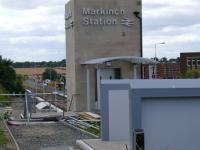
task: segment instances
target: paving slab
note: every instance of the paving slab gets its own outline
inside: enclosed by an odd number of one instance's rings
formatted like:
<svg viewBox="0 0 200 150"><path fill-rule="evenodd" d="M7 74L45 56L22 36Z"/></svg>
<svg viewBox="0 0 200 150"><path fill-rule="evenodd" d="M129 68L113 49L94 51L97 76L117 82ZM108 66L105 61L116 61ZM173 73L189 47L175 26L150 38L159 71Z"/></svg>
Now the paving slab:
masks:
<svg viewBox="0 0 200 150"><path fill-rule="evenodd" d="M82 150L128 150L130 149L129 142L127 141L103 141L100 139L85 139L81 140L77 140L76 143Z"/></svg>
<svg viewBox="0 0 200 150"><path fill-rule="evenodd" d="M45 148L41 148L41 150L72 150L67 146L58 146L56 147L51 147Z"/></svg>

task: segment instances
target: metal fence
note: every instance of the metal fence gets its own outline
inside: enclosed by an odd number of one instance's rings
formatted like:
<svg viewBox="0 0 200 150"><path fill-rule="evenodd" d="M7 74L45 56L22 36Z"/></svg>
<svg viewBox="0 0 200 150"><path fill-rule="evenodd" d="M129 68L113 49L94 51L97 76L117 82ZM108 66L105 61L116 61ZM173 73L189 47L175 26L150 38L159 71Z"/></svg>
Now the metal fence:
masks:
<svg viewBox="0 0 200 150"><path fill-rule="evenodd" d="M16 97L20 97L24 100L22 101L11 101L11 103L24 103L24 111L23 116L27 121L28 124L31 118L32 118L32 114L35 113L36 113L37 109L37 107L36 109L37 104L42 103L48 107L49 109L48 111L55 111L56 107L58 110L59 108L60 114L62 110L62 115L64 118L64 112L67 111L67 107L65 106L67 101L65 96L62 97L62 99L57 97L59 97L56 92L50 93L34 93L31 91L27 89L26 89L24 94L14 94L16 93L8 94L0 94L0 99L2 95L3 96ZM8 103L8 101L3 101L3 99L0 103Z"/></svg>

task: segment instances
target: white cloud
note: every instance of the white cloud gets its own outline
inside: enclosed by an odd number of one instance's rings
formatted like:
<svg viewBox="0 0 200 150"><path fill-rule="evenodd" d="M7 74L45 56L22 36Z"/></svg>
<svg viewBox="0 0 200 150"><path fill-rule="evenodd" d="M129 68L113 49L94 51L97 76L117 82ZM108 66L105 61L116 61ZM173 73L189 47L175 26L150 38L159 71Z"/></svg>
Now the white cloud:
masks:
<svg viewBox="0 0 200 150"><path fill-rule="evenodd" d="M25 49L15 48L15 49L4 51L1 52L1 53L3 56L7 54L7 53L11 53L10 54L8 58L12 60L20 62L27 61L53 61L58 61L62 60L64 55L66 55L65 51L60 50L56 50L49 52L49 49L37 49L37 50L30 48Z"/></svg>
<svg viewBox="0 0 200 150"><path fill-rule="evenodd" d="M44 60L57 60L65 58L65 42L64 19L64 9L65 1L61 0L31 0L21 1L21 0L13 2L13 0L0 0L0 46L0 54L4 57L10 58L16 61L17 60L21 61L35 60L41 61Z"/></svg>
<svg viewBox="0 0 200 150"><path fill-rule="evenodd" d="M200 31L200 24L193 24L195 25L185 26L169 26L163 27L161 31L165 33L171 33L169 32L178 33L195 33L193 34L198 33L199 35Z"/></svg>
<svg viewBox="0 0 200 150"><path fill-rule="evenodd" d="M13 2L13 0L0 0L0 53L6 57L15 60L25 61L30 60L56 60L65 58L65 42L64 19L64 5L69 0L28 0L24 1L20 0ZM194 0L143 0L143 29L144 57L154 57L154 45L165 40L166 44L158 47L158 56L173 57L178 57L181 51L200 51L200 21L198 16L200 16L200 0Z"/></svg>
<svg viewBox="0 0 200 150"><path fill-rule="evenodd" d="M45 6L52 7L61 5L66 3L69 0L24 0L26 1L20 0L15 1L11 0L0 0L1 7L2 6L6 8L20 10L26 10L35 9L37 7L41 6Z"/></svg>
<svg viewBox="0 0 200 150"><path fill-rule="evenodd" d="M200 14L199 7L200 9L200 1L198 0L153 0L151 1L147 0L143 0L143 24L144 28L143 32L144 54L145 57L154 57L155 50L154 45L165 40L166 44L164 45L158 45L158 57L179 57L180 52L200 51L200 21L198 17Z"/></svg>
<svg viewBox="0 0 200 150"><path fill-rule="evenodd" d="M55 36L30 36L11 38L9 40L10 44L30 44L31 46L31 43L37 44L38 42L38 44L42 42L51 42L49 43L53 42L57 43L64 44L65 40L63 39L65 39L64 35L57 35Z"/></svg>

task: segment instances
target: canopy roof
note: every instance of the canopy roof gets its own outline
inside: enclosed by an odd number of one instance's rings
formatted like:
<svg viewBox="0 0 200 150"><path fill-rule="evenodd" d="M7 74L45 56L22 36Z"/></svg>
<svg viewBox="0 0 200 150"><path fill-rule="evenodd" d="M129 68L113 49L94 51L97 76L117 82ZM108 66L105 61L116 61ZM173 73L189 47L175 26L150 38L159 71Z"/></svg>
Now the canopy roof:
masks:
<svg viewBox="0 0 200 150"><path fill-rule="evenodd" d="M133 56L120 56L116 57L111 57L101 58L93 59L86 61L80 64L89 65L98 64L102 64L106 62L119 60L120 61L127 61L134 64L157 64L158 62L154 60L146 58Z"/></svg>

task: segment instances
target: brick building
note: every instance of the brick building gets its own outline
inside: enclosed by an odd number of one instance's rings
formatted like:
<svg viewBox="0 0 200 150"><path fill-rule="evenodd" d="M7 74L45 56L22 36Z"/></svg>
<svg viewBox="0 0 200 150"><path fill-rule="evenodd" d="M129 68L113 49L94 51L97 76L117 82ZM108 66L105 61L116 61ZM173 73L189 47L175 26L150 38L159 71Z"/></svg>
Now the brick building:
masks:
<svg viewBox="0 0 200 150"><path fill-rule="evenodd" d="M185 73L186 71L196 69L200 69L200 52L192 52L190 53L180 53L180 71L181 73Z"/></svg>
<svg viewBox="0 0 200 150"><path fill-rule="evenodd" d="M180 78L180 63L174 62L175 63L168 62L166 63L161 63L157 65L157 78L160 79L175 79Z"/></svg>
<svg viewBox="0 0 200 150"><path fill-rule="evenodd" d="M160 63L155 66L150 66L152 67L151 70L153 70L152 77L149 77L149 65L143 65L143 75L144 79L149 79L153 78L160 79L175 79L180 78L180 63L178 62L168 62L164 63Z"/></svg>

